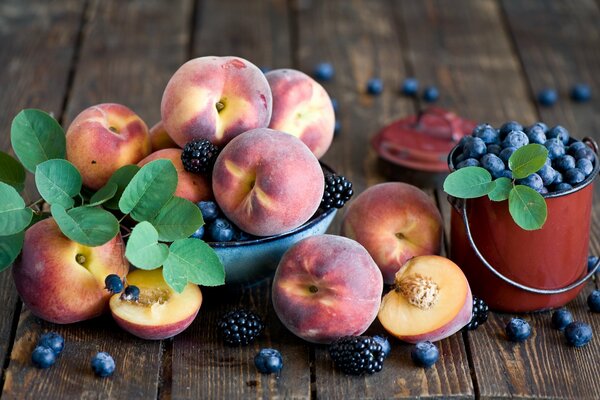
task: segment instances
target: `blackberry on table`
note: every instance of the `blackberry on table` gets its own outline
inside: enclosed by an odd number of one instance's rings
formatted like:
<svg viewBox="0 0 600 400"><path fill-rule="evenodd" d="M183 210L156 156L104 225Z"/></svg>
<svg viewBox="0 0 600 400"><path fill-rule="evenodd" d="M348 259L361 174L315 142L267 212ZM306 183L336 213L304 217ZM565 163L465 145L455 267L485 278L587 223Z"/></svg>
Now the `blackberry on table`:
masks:
<svg viewBox="0 0 600 400"><path fill-rule="evenodd" d="M185 170L196 174L207 173L211 172L220 150L219 148L206 139L194 139L186 144L181 155L181 159Z"/></svg>
<svg viewBox="0 0 600 400"><path fill-rule="evenodd" d="M217 325L220 332L225 343L232 346L239 345L247 345L252 342L261 334L264 329L264 324L262 318L254 312L243 309L237 309L228 312L221 317Z"/></svg>
<svg viewBox="0 0 600 400"><path fill-rule="evenodd" d="M348 336L340 338L329 346L329 353L335 365L344 373L348 375L354 375L371 374L381 371L386 356L383 347L374 338L367 336Z"/></svg>
<svg viewBox="0 0 600 400"><path fill-rule="evenodd" d="M481 299L473 296L473 306L472 317L471 321L464 327L468 330L474 330L487 321L489 308L487 304Z"/></svg>
<svg viewBox="0 0 600 400"><path fill-rule="evenodd" d="M328 174L325 178L325 188L322 200L321 201L321 207L323 210L327 210L331 208L342 208L346 202L350 200L354 193L352 187L352 183L343 176L334 174Z"/></svg>

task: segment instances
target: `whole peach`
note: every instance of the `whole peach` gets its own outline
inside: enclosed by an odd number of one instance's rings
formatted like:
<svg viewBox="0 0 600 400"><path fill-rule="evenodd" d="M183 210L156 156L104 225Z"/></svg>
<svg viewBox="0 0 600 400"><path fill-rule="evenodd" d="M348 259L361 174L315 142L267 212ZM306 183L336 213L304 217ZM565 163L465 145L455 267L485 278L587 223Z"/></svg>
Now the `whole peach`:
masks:
<svg viewBox="0 0 600 400"><path fill-rule="evenodd" d="M265 74L271 88L273 99L273 109L269 128L279 130L300 138L311 150L317 158L321 158L331 145L334 136L335 116L331 100L324 88L312 78L304 73L293 69L277 69Z"/></svg>
<svg viewBox="0 0 600 400"><path fill-rule="evenodd" d="M22 300L32 313L45 320L56 323L65 324L93 318L103 313L107 307L110 294L104 287L105 276L115 274L125 278L130 266L124 256L125 246L119 234L106 244L96 247L87 247L72 241L63 235L53 218L49 218L36 223L26 231L22 254L13 267L12 272L17 290Z"/></svg>
<svg viewBox="0 0 600 400"><path fill-rule="evenodd" d="M223 57L207 56L188 61L177 70L168 83L162 97L161 112L163 122L172 139L182 148L192 139L205 138L217 145L224 145L239 134L248 130L268 126L272 110L272 95L267 81L260 69L248 61L238 57Z"/></svg>
<svg viewBox="0 0 600 400"><path fill-rule="evenodd" d="M214 197L226 216L244 231L257 236L267 236L283 233L299 226L308 220L318 208L324 191L324 176L318 160L298 138L285 133L265 128L260 128L246 132L232 140L221 152L216 161L212 176Z"/></svg>
<svg viewBox="0 0 600 400"><path fill-rule="evenodd" d="M362 193L350 204L342 221L342 235L356 240L367 249L381 270L386 284L393 284L395 274L406 261L414 256L439 254L441 243L442 227L442 218L433 200L417 187L402 182L389 182L376 185L369 188Z"/></svg>
<svg viewBox="0 0 600 400"><path fill-rule="evenodd" d="M329 343L343 336L350 335L360 335L367 329L376 317L380 306L383 282L381 273L368 253L359 243L343 237L331 235L321 235L303 239L285 253L277 268L272 287L272 299L274 308L281 322L294 334L312 343Z"/></svg>
<svg viewBox="0 0 600 400"><path fill-rule="evenodd" d="M111 103L104 103L87 108L78 115L70 125L66 133L67 159L76 166L82 176L83 184L92 189L96 190L102 187L116 170L125 165L135 164L149 154L151 150L151 144L147 126L133 111L123 105Z"/></svg>
<svg viewBox="0 0 600 400"><path fill-rule="evenodd" d="M178 145L173 141L164 127L163 121L159 121L149 131L151 142L152 151L154 152L160 150L170 148L178 148Z"/></svg>

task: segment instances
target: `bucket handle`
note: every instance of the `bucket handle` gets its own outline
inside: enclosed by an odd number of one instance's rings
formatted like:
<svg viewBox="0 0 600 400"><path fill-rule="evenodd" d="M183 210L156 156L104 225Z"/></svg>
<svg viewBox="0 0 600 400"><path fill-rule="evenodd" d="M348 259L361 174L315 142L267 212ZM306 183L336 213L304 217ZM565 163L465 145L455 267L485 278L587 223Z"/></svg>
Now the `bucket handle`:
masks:
<svg viewBox="0 0 600 400"><path fill-rule="evenodd" d="M596 263L592 269L582 278L575 282L565 287L556 289L543 289L531 287L517 282L507 277L501 273L490 264L482 254L475 243L471 233L466 206L467 201L462 201L461 211L462 217L466 230L468 240L471 247L473 249L480 260L492 273L505 282L520 289L531 293L547 295L564 293L577 287L584 283L592 276L593 276L600 266L600 258Z"/></svg>

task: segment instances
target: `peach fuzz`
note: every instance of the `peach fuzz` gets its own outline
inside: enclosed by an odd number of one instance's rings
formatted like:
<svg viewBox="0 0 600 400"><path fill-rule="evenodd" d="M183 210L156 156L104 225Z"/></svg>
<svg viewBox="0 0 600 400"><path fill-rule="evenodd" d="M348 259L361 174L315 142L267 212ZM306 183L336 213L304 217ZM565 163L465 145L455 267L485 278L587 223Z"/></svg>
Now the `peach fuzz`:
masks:
<svg viewBox="0 0 600 400"><path fill-rule="evenodd" d="M164 125L161 120L151 128L149 132L150 136L152 150L153 152L164 149L171 148L178 148L179 146L173 141L164 127Z"/></svg>
<svg viewBox="0 0 600 400"><path fill-rule="evenodd" d="M362 334L375 319L380 306L383 281L380 271L366 250L357 242L343 237L331 235L320 235L303 239L286 252L278 265L272 285L272 299L274 308L281 322L293 333L303 339L315 343L329 343L343 336Z"/></svg>
<svg viewBox="0 0 600 400"><path fill-rule="evenodd" d="M176 196L184 198L196 203L203 200L209 200L213 198L210 182L208 178L202 175L195 174L185 171L181 158L182 149L162 149L151 154L137 164L141 167L152 161L159 159L168 159L172 161L177 171L178 177L178 182L175 193Z"/></svg>
<svg viewBox="0 0 600 400"><path fill-rule="evenodd" d="M221 147L240 133L256 128L267 127L271 118L272 106L272 96L267 80L258 67L246 60L238 57L222 57L208 56L190 60L181 66L170 79L163 94L161 105L161 113L163 122L172 139L182 148L193 139L204 138Z"/></svg>
<svg viewBox="0 0 600 400"><path fill-rule="evenodd" d="M212 176L213 191L216 200L224 213L233 223L246 232L258 236L265 236L281 234L299 226L308 220L318 210L324 189L324 175L317 159L299 139L288 134L266 128L246 132L232 140L221 152L216 161Z"/></svg>
<svg viewBox="0 0 600 400"><path fill-rule="evenodd" d="M309 76L299 71L291 69L277 69L265 74L273 95L273 109L269 128L279 130L300 138L311 150L317 158L321 158L327 151L333 140L335 124L335 116L330 97L322 86Z"/></svg>
<svg viewBox="0 0 600 400"><path fill-rule="evenodd" d="M119 234L106 244L96 247L87 247L72 241L63 235L53 218L48 218L37 223L26 231L22 253L13 266L12 271L15 284L20 297L33 314L47 321L62 324L78 322L98 316L106 310L110 295L105 288L104 280L107 275L114 274L124 277L130 268L124 256L125 246Z"/></svg>
<svg viewBox="0 0 600 400"><path fill-rule="evenodd" d="M423 341L437 341L448 337L462 329L472 319L472 307L473 303L471 291L467 280L461 269L449 259L438 256L418 256L408 261L396 274L394 288L384 296L378 316L380 322L388 332L401 340L411 343L417 343Z"/></svg>
<svg viewBox="0 0 600 400"><path fill-rule="evenodd" d="M123 105L111 103L104 103L87 108L78 115L70 125L66 133L67 159L76 166L82 176L83 184L92 189L96 190L104 186L113 173L122 166L136 163L151 153L151 142L146 124L131 110Z"/></svg>
<svg viewBox="0 0 600 400"><path fill-rule="evenodd" d="M356 240L367 249L381 270L386 284L393 283L395 274L406 261L414 256L436 254L440 252L443 224L441 216L433 200L417 187L402 182L390 182L376 185L369 188L362 193L349 205L342 222L342 235Z"/></svg>

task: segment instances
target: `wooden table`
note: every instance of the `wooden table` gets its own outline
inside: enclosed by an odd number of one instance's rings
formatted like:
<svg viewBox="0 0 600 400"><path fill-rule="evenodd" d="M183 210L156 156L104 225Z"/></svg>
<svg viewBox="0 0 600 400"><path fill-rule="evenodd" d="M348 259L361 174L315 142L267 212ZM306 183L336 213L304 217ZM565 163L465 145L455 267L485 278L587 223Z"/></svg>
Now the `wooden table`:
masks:
<svg viewBox="0 0 600 400"><path fill-rule="evenodd" d="M438 103L472 119L497 125L512 118L528 124L540 119L550 124L561 123L577 136L600 136L600 1L531 1L509 0L386 1L184 0L67 0L43 1L3 0L0 4L0 148L8 149L10 121L21 108L36 107L53 112L64 126L88 105L109 101L127 104L149 124L158 122L161 94L171 74L187 59L202 55L239 55L265 67L293 67L309 72L318 61L329 60L336 68L336 78L324 86L339 101L342 130L324 160L353 181L358 192L383 180L405 180L425 186L422 176L379 162L367 139L384 124L420 109L421 101L399 96L397 88L405 76L416 76L422 84L436 84L442 93ZM334 370L325 347L308 345L285 330L272 312L267 281L253 287L205 290L206 301L191 328L171 340L144 342L120 330L108 317L68 326L51 325L34 317L19 301L9 271L0 275L0 360L3 364L1 399L80 398L90 399L305 398L327 399L436 397L479 398L600 398L600 340L597 336L585 349L567 348L560 333L549 328L550 313L525 315L535 334L524 344L512 344L503 337L503 328L510 315L492 314L488 323L476 331L460 333L440 342L441 360L429 371L414 367L410 361L410 346L394 340L392 354L381 373L365 377L347 377ZM256 344L241 348L222 347L215 331L215 321L226 310L238 304L258 309L269 320L267 332ZM39 371L31 366L30 355L39 334L49 330L56 330L66 338L66 348L55 367ZM276 347L284 354L285 366L280 378L258 374L251 361L260 347ZM118 363L116 375L108 379L95 378L88 364L95 351L109 351ZM576 318L589 322L600 337L600 316L588 313L584 297L594 288L592 281L570 307ZM577 104L567 99L570 86L578 81L590 83L595 97L591 103ZM561 100L552 108L541 108L531 99L545 86L558 88ZM593 211L591 252L600 252L600 203L596 198ZM386 88L380 97L365 95L365 81L374 76L381 77ZM447 219L450 210L443 194L437 187L426 187ZM338 233L339 215L330 231ZM369 332L383 331L376 323Z"/></svg>

